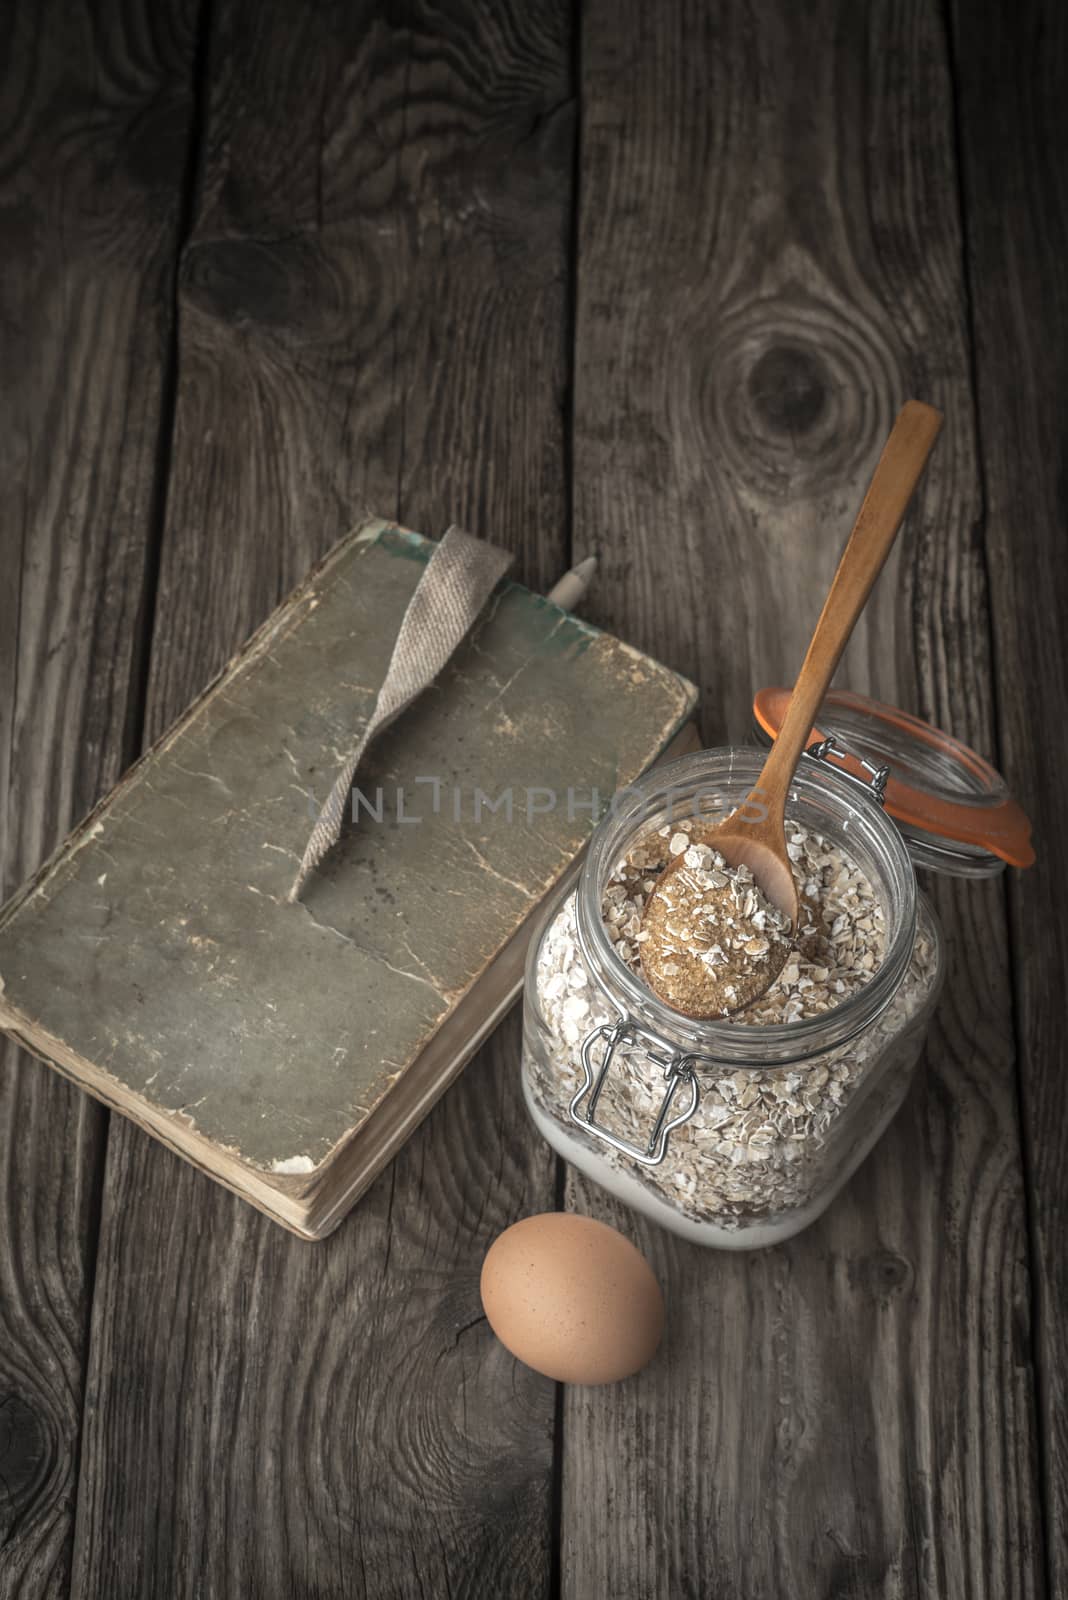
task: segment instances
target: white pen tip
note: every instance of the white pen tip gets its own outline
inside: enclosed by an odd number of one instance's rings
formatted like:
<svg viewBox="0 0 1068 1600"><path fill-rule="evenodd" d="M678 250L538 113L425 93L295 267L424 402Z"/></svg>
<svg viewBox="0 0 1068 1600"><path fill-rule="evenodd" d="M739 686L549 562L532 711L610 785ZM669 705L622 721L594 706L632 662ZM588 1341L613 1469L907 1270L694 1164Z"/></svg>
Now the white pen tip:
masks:
<svg viewBox="0 0 1068 1600"><path fill-rule="evenodd" d="M562 609L569 611L582 602L597 567L597 558L592 556L584 559L566 573L548 593L547 598Z"/></svg>

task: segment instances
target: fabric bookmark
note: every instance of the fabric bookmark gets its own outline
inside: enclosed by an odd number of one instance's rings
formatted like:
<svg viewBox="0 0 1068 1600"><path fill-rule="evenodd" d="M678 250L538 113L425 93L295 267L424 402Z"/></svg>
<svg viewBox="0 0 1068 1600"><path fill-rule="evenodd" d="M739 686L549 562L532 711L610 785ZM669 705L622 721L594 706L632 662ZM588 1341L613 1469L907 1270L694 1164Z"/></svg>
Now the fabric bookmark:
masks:
<svg viewBox="0 0 1068 1600"><path fill-rule="evenodd" d="M309 877L339 838L358 764L372 739L405 710L412 701L437 677L473 624L494 587L511 563L511 555L452 526L435 549L404 614L388 668L371 716L354 749L338 775L314 825L287 899L297 901Z"/></svg>

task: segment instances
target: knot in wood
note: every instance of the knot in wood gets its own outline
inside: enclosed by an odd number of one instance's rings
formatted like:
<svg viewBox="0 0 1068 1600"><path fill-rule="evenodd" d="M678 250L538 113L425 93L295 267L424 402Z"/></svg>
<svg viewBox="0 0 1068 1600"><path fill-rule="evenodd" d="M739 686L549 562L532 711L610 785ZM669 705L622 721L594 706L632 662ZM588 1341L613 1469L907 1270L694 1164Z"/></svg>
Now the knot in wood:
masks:
<svg viewBox="0 0 1068 1600"><path fill-rule="evenodd" d="M794 436L806 432L815 426L826 408L829 383L825 366L814 352L795 345L784 344L772 346L763 353L751 371L748 386L751 401L769 430Z"/></svg>
<svg viewBox="0 0 1068 1600"><path fill-rule="evenodd" d="M0 1547L4 1544L26 1508L33 1500L47 1476L52 1455L47 1426L35 1409L17 1394L0 1394Z"/></svg>
<svg viewBox="0 0 1068 1600"><path fill-rule="evenodd" d="M183 291L202 313L234 326L254 325L286 335L299 328L302 341L327 335L337 310L338 292L315 241L297 235L278 238L247 237L205 241L188 248L183 269Z"/></svg>
<svg viewBox="0 0 1068 1600"><path fill-rule="evenodd" d="M887 1301L893 1296L908 1291L913 1281L913 1270L909 1260L890 1249L878 1249L851 1262L849 1273L850 1279L854 1287L870 1295L873 1299Z"/></svg>

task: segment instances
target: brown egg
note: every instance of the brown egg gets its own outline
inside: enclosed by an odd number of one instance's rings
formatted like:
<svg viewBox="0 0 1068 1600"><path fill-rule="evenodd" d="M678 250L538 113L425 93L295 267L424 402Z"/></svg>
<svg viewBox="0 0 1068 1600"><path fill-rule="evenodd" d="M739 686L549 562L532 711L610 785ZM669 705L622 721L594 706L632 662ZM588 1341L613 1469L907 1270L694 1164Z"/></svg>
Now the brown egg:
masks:
<svg viewBox="0 0 1068 1600"><path fill-rule="evenodd" d="M601 1384L619 1380L640 1370L653 1356L662 1335L664 1316L663 1295L649 1265L637 1249L616 1230L598 1221L568 1213L548 1213L524 1218L499 1235L486 1255L481 1276L481 1298L487 1318L499 1341L522 1362L552 1379L577 1384Z"/></svg>

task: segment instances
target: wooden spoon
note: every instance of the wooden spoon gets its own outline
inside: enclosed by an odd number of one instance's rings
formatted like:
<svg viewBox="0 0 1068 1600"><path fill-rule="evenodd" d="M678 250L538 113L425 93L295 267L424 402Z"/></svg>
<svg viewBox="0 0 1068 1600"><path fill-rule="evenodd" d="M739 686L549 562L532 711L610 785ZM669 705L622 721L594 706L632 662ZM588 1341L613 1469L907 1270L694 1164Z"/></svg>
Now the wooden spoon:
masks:
<svg viewBox="0 0 1068 1600"><path fill-rule="evenodd" d="M712 847L731 868L746 867L773 910L765 924L745 927L746 908L718 870L709 872L701 849L678 854L661 873L643 914L642 966L645 979L662 999L689 1017L705 1018L740 1010L769 989L785 963L799 922L800 903L785 834L785 808L794 772L844 648L890 550L942 423L942 413L913 399L899 413L858 514L811 641L779 731L757 783L745 801L725 821L691 830L692 845ZM725 958L723 930L734 940L745 931L750 949Z"/></svg>

